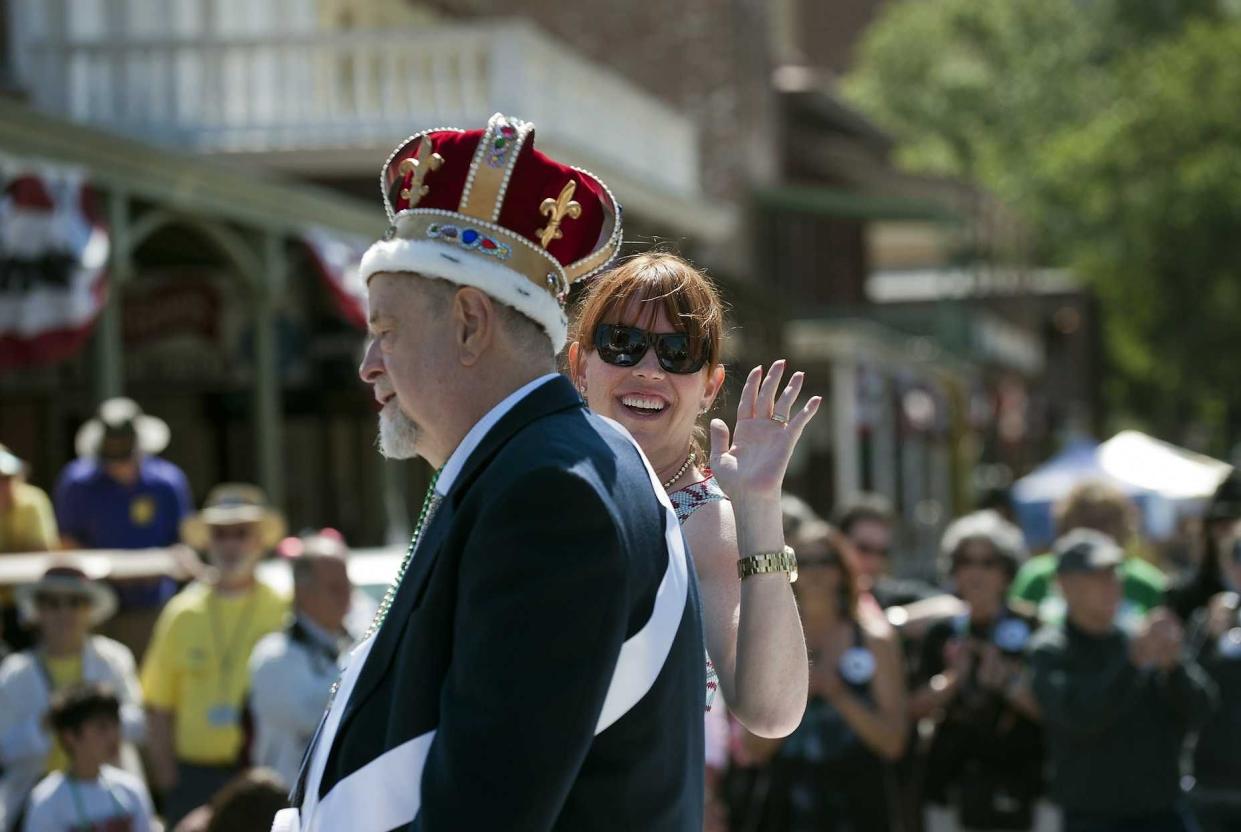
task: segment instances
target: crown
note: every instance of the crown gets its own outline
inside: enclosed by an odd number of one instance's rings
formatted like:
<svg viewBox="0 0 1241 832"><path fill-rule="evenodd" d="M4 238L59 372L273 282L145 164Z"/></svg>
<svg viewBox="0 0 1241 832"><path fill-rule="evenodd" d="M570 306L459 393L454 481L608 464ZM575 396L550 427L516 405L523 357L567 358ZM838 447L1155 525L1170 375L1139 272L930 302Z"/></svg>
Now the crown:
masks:
<svg viewBox="0 0 1241 832"><path fill-rule="evenodd" d="M480 288L541 324L559 351L568 331L563 308L571 285L602 270L613 260L621 244L621 209L605 184L590 172L555 161L534 148L534 124L496 113L482 130L436 128L411 135L389 156L381 171L381 190L390 225L384 239L370 248L361 264L364 281L379 272L413 272Z"/></svg>

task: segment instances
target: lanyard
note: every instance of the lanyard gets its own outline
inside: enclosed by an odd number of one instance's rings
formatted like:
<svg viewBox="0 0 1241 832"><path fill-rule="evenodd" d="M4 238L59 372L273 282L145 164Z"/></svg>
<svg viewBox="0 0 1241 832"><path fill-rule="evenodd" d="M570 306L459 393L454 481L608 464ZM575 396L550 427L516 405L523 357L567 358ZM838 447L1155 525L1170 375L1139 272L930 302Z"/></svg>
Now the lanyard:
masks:
<svg viewBox="0 0 1241 832"><path fill-rule="evenodd" d="M232 661L236 651L245 637L252 614L257 602L258 589L254 588L230 637L221 644L221 639L224 621L220 620L218 628L214 611L213 596L208 598L208 615L214 651L219 662L220 676L219 690L222 702L228 700L232 670Z"/></svg>
<svg viewBox="0 0 1241 832"><path fill-rule="evenodd" d="M71 797L79 820L78 829L89 831L95 828L95 823L85 810L83 798L78 789L75 779L66 773L64 781L68 784ZM130 815L115 795L102 773L98 776L98 782L116 810L118 818L128 820Z"/></svg>
<svg viewBox="0 0 1241 832"><path fill-rule="evenodd" d="M295 619L293 623L286 629L289 640L304 647L310 654L313 662L320 673L330 672L334 669L338 669L338 663L342 651L334 649L313 635L309 631L299 620Z"/></svg>

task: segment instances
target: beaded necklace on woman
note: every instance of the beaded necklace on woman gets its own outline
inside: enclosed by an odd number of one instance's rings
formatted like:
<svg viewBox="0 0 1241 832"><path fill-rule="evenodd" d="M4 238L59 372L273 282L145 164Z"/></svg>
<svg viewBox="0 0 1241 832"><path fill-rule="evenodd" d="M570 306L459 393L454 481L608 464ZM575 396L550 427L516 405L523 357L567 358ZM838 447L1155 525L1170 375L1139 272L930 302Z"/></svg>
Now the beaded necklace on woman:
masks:
<svg viewBox="0 0 1241 832"><path fill-rule="evenodd" d="M685 473L692 465L696 458L695 451L690 451L684 463L670 479L662 483L664 489L666 490L672 487Z"/></svg>

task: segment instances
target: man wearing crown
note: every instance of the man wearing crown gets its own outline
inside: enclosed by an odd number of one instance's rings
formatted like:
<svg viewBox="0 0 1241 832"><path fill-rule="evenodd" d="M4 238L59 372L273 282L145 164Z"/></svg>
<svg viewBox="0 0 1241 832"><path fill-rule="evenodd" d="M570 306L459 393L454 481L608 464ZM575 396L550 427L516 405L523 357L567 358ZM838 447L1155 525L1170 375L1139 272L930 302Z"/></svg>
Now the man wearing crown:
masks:
<svg viewBox="0 0 1241 832"><path fill-rule="evenodd" d="M567 338L564 303L570 284L606 267L621 243L620 210L607 189L594 175L556 162L534 149L534 125L496 114L484 130L431 130L411 137L387 160L381 182L392 227L361 262L368 289L371 339L360 371L380 405L380 446L389 458L421 456L437 469L405 561L371 628L350 661L302 767L290 808L278 816L274 829L327 830L698 830L702 827L704 666L697 589L674 510L629 434L586 410L574 387L555 371L555 356Z"/></svg>

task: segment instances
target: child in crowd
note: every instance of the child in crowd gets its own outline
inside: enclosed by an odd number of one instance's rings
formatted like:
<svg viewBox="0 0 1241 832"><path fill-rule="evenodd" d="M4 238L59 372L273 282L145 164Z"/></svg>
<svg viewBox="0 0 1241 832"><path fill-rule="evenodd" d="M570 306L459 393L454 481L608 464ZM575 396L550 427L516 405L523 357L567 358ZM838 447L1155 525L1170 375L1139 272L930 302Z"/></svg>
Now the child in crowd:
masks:
<svg viewBox="0 0 1241 832"><path fill-rule="evenodd" d="M132 775L106 762L117 758L120 740L120 704L116 695L101 684L76 684L54 695L47 718L49 726L70 758L65 770L51 773L37 785L31 795L23 828L27 832L151 832L153 812L144 784Z"/></svg>

